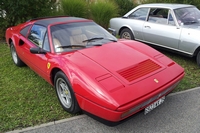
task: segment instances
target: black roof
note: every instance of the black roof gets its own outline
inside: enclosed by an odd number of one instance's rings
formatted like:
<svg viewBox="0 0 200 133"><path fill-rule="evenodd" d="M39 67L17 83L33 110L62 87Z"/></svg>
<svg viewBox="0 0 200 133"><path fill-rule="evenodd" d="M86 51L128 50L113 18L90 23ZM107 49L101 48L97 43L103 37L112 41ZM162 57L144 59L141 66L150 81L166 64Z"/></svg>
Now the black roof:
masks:
<svg viewBox="0 0 200 133"><path fill-rule="evenodd" d="M36 20L35 24L37 24L42 25L47 27L49 24L64 22L74 21L81 20L85 20L83 21L87 20L87 19L75 17L60 16L56 16L58 17L51 17L37 18L29 20L29 21L33 21Z"/></svg>

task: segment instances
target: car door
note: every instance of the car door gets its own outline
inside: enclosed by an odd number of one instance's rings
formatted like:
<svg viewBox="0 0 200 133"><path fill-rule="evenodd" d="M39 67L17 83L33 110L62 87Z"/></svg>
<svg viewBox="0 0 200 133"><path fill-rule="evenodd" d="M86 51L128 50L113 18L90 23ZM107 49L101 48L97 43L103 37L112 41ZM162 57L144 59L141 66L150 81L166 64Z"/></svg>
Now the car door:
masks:
<svg viewBox="0 0 200 133"><path fill-rule="evenodd" d="M130 26L133 31L134 37L137 40L143 40L143 29L142 29L147 18L148 13L149 9L148 7L143 7L145 8L140 8L135 11L134 11L128 16L128 20L127 18L125 24Z"/></svg>
<svg viewBox="0 0 200 133"><path fill-rule="evenodd" d="M28 35L28 39L26 47L27 47L25 52L24 50L24 56L29 60L29 64L28 64L30 68L31 68L37 73L41 76L46 79L48 76L48 61L50 54L50 47L48 37L47 31L46 27L39 25L33 25L31 29L29 34ZM30 48L32 47L39 47L43 49L48 52L45 54L34 54L30 53Z"/></svg>
<svg viewBox="0 0 200 133"><path fill-rule="evenodd" d="M151 8L150 13L148 19L148 21L146 21L143 27L143 29L144 41L147 42L160 46L172 49L178 49L179 42L181 30L180 28L177 28L174 17L169 9L165 9Z"/></svg>

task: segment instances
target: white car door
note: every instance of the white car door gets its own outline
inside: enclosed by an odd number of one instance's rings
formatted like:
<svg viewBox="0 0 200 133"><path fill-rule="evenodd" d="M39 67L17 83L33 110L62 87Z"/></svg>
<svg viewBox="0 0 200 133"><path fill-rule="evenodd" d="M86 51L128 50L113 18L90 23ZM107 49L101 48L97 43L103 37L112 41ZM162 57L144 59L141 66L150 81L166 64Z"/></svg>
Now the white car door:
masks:
<svg viewBox="0 0 200 133"><path fill-rule="evenodd" d="M134 39L138 40L142 40L144 39L143 36L143 27L148 15L149 8L145 7L146 8L140 8L133 12L128 16L128 19L126 19L124 25L128 27L129 27L130 30L131 28L134 35Z"/></svg>
<svg viewBox="0 0 200 133"><path fill-rule="evenodd" d="M149 17L148 21L146 21L143 27L143 31L144 41L147 42L160 46L167 48L174 49L178 49L180 36L181 30L181 28L177 28L177 27L172 16L170 12L168 12L168 9L163 9L166 10L167 10L167 15L163 15L163 16L159 14L153 15L149 15Z"/></svg>

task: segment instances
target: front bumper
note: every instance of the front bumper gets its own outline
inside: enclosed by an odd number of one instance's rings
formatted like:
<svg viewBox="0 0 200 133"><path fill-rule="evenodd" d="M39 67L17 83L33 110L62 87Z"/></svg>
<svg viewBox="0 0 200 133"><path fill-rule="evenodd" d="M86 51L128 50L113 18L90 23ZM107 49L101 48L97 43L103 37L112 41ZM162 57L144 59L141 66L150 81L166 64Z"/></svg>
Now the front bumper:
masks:
<svg viewBox="0 0 200 133"><path fill-rule="evenodd" d="M80 106L83 110L92 114L99 117L109 121L116 122L120 121L142 110L146 107L151 104L155 101L162 97L167 95L169 93L177 86L180 81L184 76L184 72L168 83L157 89L151 93L126 105L125 105L126 107L123 106L118 108L117 110L111 110L102 106L99 105L77 94L76 95L77 100ZM132 105L134 106L131 106Z"/></svg>

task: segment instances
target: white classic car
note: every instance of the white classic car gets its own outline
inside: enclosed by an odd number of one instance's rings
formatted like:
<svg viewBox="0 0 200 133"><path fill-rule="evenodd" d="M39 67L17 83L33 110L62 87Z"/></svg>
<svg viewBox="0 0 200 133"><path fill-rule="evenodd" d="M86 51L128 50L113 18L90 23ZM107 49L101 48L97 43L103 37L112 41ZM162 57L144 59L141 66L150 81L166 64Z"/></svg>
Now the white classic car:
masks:
<svg viewBox="0 0 200 133"><path fill-rule="evenodd" d="M154 46L158 46L169 50L177 52L190 57L196 57L197 64L200 66L200 11L196 7L192 5L180 4L144 4L136 7L123 16L124 17L112 18L110 21L110 28L116 30L117 35L120 35L120 38L130 39L145 42Z"/></svg>

